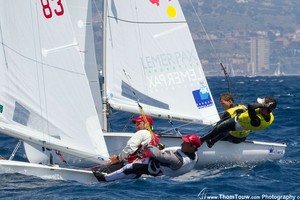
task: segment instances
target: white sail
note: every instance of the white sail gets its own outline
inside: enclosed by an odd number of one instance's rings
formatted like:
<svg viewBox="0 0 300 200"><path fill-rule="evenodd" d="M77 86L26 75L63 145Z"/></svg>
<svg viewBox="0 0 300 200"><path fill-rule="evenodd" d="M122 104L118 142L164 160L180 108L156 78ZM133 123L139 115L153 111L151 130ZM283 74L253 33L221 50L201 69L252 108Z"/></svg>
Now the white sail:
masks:
<svg viewBox="0 0 300 200"><path fill-rule="evenodd" d="M106 52L105 75L107 87L106 92L109 104L116 109L131 112L139 113L138 107L136 101L138 100L147 114L158 117L189 121L206 124L212 124L219 120L219 117L200 62L186 21L178 1L177 0L167 1L153 1L145 0L119 1L107 0L106 26Z"/></svg>
<svg viewBox="0 0 300 200"><path fill-rule="evenodd" d="M93 31L92 7L92 2L90 1L75 0L70 3L68 7L70 13L70 17L74 27L73 31L76 36L81 54L80 54L84 63L86 74L88 78L96 109L101 123L102 121L102 103L101 98L100 89L96 59L94 42Z"/></svg>
<svg viewBox="0 0 300 200"><path fill-rule="evenodd" d="M72 0L68 1L55 1L25 0L21 1L13 0L8 1L0 0L0 7L0 84L0 104L4 106L0 121L1 132L26 141L74 155L95 162L103 162L108 156L107 150L85 69L85 65L94 65L94 61L88 63L88 58L94 58L94 53L88 51L94 47L89 46L89 42L85 43L87 35L91 30L86 29L91 21L91 17L88 13L89 1ZM77 16L70 18L70 14ZM91 54L87 58L86 54Z"/></svg>
<svg viewBox="0 0 300 200"><path fill-rule="evenodd" d="M280 63L278 63L276 68L274 72L274 76L281 76L283 73L281 71Z"/></svg>

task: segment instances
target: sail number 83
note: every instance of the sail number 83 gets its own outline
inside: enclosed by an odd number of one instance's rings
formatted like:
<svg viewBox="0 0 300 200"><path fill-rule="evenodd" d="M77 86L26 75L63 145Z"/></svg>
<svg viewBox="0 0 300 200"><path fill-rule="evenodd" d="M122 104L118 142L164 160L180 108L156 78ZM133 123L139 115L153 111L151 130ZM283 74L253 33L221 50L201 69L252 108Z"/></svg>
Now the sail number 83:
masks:
<svg viewBox="0 0 300 200"><path fill-rule="evenodd" d="M43 12L44 15L47 19L52 18L53 14L53 12L58 16L60 16L64 14L64 8L62 3L61 0L55 0L54 1L56 1L56 5L50 4L49 0L40 0L42 6ZM52 1L53 1L53 0L50 0ZM53 8L54 7L56 8Z"/></svg>

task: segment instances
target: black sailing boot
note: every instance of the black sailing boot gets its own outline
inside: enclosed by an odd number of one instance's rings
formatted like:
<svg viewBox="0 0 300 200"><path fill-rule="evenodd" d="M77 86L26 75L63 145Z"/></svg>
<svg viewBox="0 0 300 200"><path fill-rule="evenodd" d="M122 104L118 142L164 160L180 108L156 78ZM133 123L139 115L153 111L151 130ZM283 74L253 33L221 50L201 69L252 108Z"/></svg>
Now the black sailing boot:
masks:
<svg viewBox="0 0 300 200"><path fill-rule="evenodd" d="M206 141L208 148L212 148L215 143L214 143L212 139L210 139Z"/></svg>
<svg viewBox="0 0 300 200"><path fill-rule="evenodd" d="M97 179L99 182L107 182L105 178L106 173L100 172L96 170L92 170L92 171L94 175Z"/></svg>

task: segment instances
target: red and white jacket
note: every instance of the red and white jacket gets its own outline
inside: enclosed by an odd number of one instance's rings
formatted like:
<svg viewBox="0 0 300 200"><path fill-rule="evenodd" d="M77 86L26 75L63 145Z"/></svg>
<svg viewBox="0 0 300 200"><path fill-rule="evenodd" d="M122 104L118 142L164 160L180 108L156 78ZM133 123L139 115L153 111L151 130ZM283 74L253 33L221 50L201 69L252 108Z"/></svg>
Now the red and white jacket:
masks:
<svg viewBox="0 0 300 200"><path fill-rule="evenodd" d="M119 156L119 160L123 160L124 159L128 160L129 163L131 163L137 159L138 158L144 158L149 157L151 156L149 152L146 150L144 150L147 145L151 145L155 146L160 143L159 139L153 132L154 138L154 140L152 139L151 134L148 130L139 130L128 140L127 144L118 156Z"/></svg>

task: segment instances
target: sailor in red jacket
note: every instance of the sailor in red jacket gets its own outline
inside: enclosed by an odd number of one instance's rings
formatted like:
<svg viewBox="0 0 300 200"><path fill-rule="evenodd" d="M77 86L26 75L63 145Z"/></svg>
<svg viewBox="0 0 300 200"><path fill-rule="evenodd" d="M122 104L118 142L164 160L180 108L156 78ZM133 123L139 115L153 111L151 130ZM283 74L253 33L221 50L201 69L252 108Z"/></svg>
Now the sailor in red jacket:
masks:
<svg viewBox="0 0 300 200"><path fill-rule="evenodd" d="M117 155L112 155L110 160L108 164L104 168L103 166L99 168L94 170L110 173L117 170L121 168L128 163L131 163L139 159L145 158L150 156L149 152L144 148L147 146L161 146L160 142L158 138L154 133L150 133L148 130L147 124L151 127L149 128L152 129L153 123L153 119L149 116L146 115L145 117L148 123L147 122L146 124L142 115L141 115L136 118L135 118L131 121L135 124L137 132L128 140L127 144L121 152Z"/></svg>

